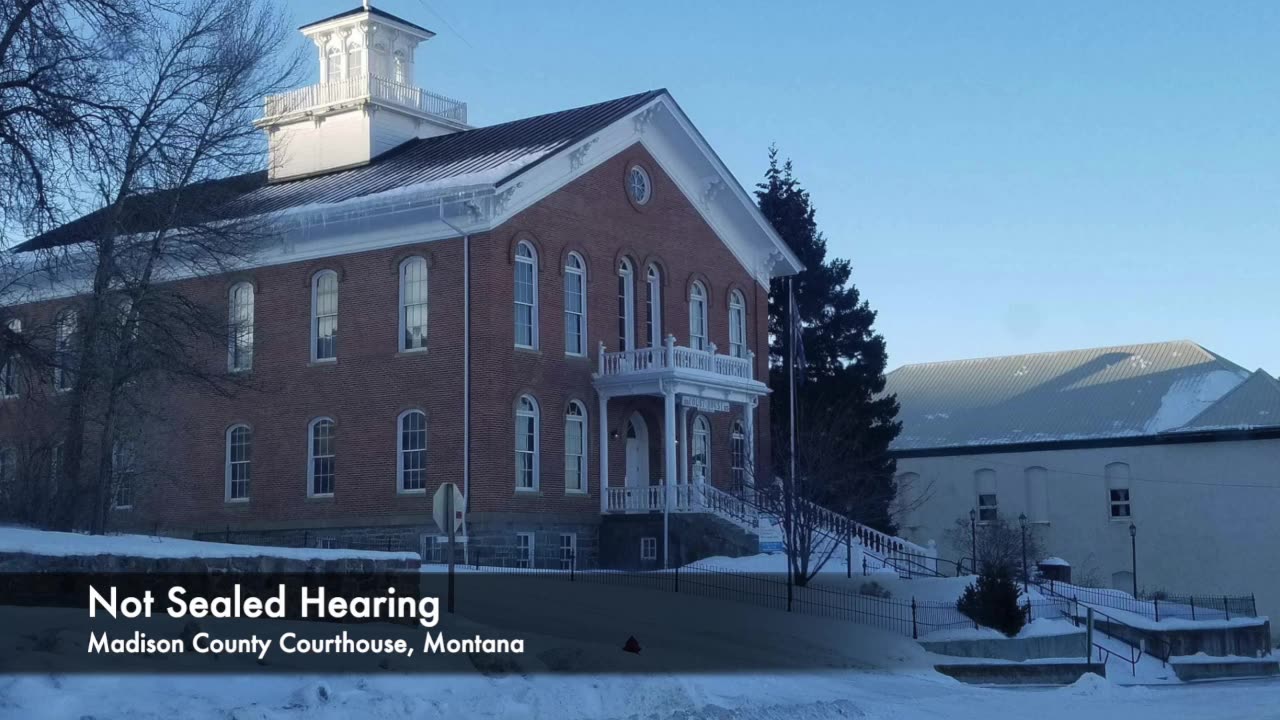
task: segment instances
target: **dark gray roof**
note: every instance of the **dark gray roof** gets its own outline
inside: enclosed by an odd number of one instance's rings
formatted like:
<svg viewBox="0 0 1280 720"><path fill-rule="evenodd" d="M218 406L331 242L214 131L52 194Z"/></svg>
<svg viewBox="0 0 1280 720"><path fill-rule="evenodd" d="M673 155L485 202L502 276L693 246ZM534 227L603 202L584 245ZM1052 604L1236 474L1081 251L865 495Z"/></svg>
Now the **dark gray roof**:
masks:
<svg viewBox="0 0 1280 720"><path fill-rule="evenodd" d="M1259 368L1246 380L1211 406L1176 431L1244 430L1280 426L1280 383Z"/></svg>
<svg viewBox="0 0 1280 720"><path fill-rule="evenodd" d="M885 393L897 394L903 428L891 449L906 450L1103 439L1154 435L1182 427L1244 381L1249 372L1191 341L1168 342L902 366L887 375Z"/></svg>
<svg viewBox="0 0 1280 720"><path fill-rule="evenodd" d="M195 199L185 213L187 222L207 221L220 212L231 214L274 212L315 204L331 204L418 184L451 181L501 185L538 163L630 113L666 92L659 89L595 104L436 137L411 140L379 156L366 165L327 174L268 184L266 171L213 181L189 195ZM77 243L94 233L106 214L99 210L16 246L15 253ZM135 200L124 222L128 230L143 231L152 228L153 209L163 195Z"/></svg>
<svg viewBox="0 0 1280 720"><path fill-rule="evenodd" d="M390 13L370 6L367 11L363 6L361 6L347 11L315 21L307 23L299 28L300 30L334 20L353 15L368 12L373 15L380 16L387 19L427 33L434 36L434 33L428 29Z"/></svg>

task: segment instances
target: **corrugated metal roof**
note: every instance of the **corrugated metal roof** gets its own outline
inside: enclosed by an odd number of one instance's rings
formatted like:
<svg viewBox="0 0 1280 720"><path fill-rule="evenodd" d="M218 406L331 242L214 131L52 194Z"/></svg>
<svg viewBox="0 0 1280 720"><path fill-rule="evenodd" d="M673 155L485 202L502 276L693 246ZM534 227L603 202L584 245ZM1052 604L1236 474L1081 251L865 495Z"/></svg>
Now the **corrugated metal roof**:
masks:
<svg viewBox="0 0 1280 720"><path fill-rule="evenodd" d="M1211 406L1176 431L1240 430L1276 426L1280 426L1280 383L1259 368L1246 380Z"/></svg>
<svg viewBox="0 0 1280 720"><path fill-rule="evenodd" d="M210 205L252 208L254 213L275 212L313 204L330 204L417 184L455 180L464 185L469 180L499 185L525 170L645 105L667 91L660 89L595 104L436 137L411 140L373 159L369 164L332 173L270 184L265 171L214 181L200 193L187 193L202 200L199 207L190 207L186 215L196 223L211 212ZM75 243L92 234L105 215L99 210L15 247L15 253ZM139 199L125 222L127 228L137 231L148 230L149 207L155 204Z"/></svg>
<svg viewBox="0 0 1280 720"><path fill-rule="evenodd" d="M903 366L887 375L885 393L897 394L903 430L891 447L895 450L906 450L1130 437L1156 434L1183 426L1244 381L1248 371L1190 341L1166 342Z"/></svg>

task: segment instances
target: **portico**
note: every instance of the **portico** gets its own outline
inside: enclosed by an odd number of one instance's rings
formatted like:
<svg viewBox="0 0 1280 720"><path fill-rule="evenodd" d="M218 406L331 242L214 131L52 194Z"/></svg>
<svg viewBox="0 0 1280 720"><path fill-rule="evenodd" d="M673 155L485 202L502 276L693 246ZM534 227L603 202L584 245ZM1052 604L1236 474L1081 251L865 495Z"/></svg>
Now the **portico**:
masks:
<svg viewBox="0 0 1280 720"><path fill-rule="evenodd" d="M708 469L710 440L705 416L729 412L735 415L730 451L733 458L732 491L749 494L754 484L755 450L754 408L769 391L766 384L754 378L754 353L748 350L745 357L717 354L714 343L705 351L675 345L675 336L668 335L662 346L607 353L601 343L598 352L598 371L592 376L599 400L600 493L602 513L707 512L733 501L729 494L711 484ZM625 477L611 485L609 454L609 400L627 396L662 397L662 415L656 428L638 412L624 418L619 432L626 434ZM661 468L650 468L648 448L651 437L661 438Z"/></svg>

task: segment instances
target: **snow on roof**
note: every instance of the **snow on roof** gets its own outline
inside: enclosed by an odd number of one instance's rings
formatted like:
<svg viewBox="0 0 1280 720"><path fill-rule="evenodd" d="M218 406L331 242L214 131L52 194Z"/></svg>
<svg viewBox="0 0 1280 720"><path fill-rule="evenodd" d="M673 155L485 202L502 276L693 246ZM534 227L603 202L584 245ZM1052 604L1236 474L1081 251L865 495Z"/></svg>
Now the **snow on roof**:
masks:
<svg viewBox="0 0 1280 720"><path fill-rule="evenodd" d="M1165 342L902 366L887 375L885 393L897 394L903 430L891 447L894 451L1152 436L1182 427L1242 383L1250 372L1191 341Z"/></svg>
<svg viewBox="0 0 1280 720"><path fill-rule="evenodd" d="M1176 432L1227 430L1246 430L1280 425L1280 383L1260 368L1214 404L1177 429Z"/></svg>

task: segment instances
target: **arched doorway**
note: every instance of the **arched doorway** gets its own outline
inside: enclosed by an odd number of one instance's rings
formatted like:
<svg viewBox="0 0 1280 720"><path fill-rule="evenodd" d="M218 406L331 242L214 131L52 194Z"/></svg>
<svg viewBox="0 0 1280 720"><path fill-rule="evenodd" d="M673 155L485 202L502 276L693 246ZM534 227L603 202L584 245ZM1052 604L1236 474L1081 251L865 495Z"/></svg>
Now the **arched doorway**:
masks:
<svg viewBox="0 0 1280 720"><path fill-rule="evenodd" d="M627 488L640 487L646 487L650 484L649 473L649 436L647 426L642 416L638 412L632 414L627 423L626 430L625 463L625 484Z"/></svg>

